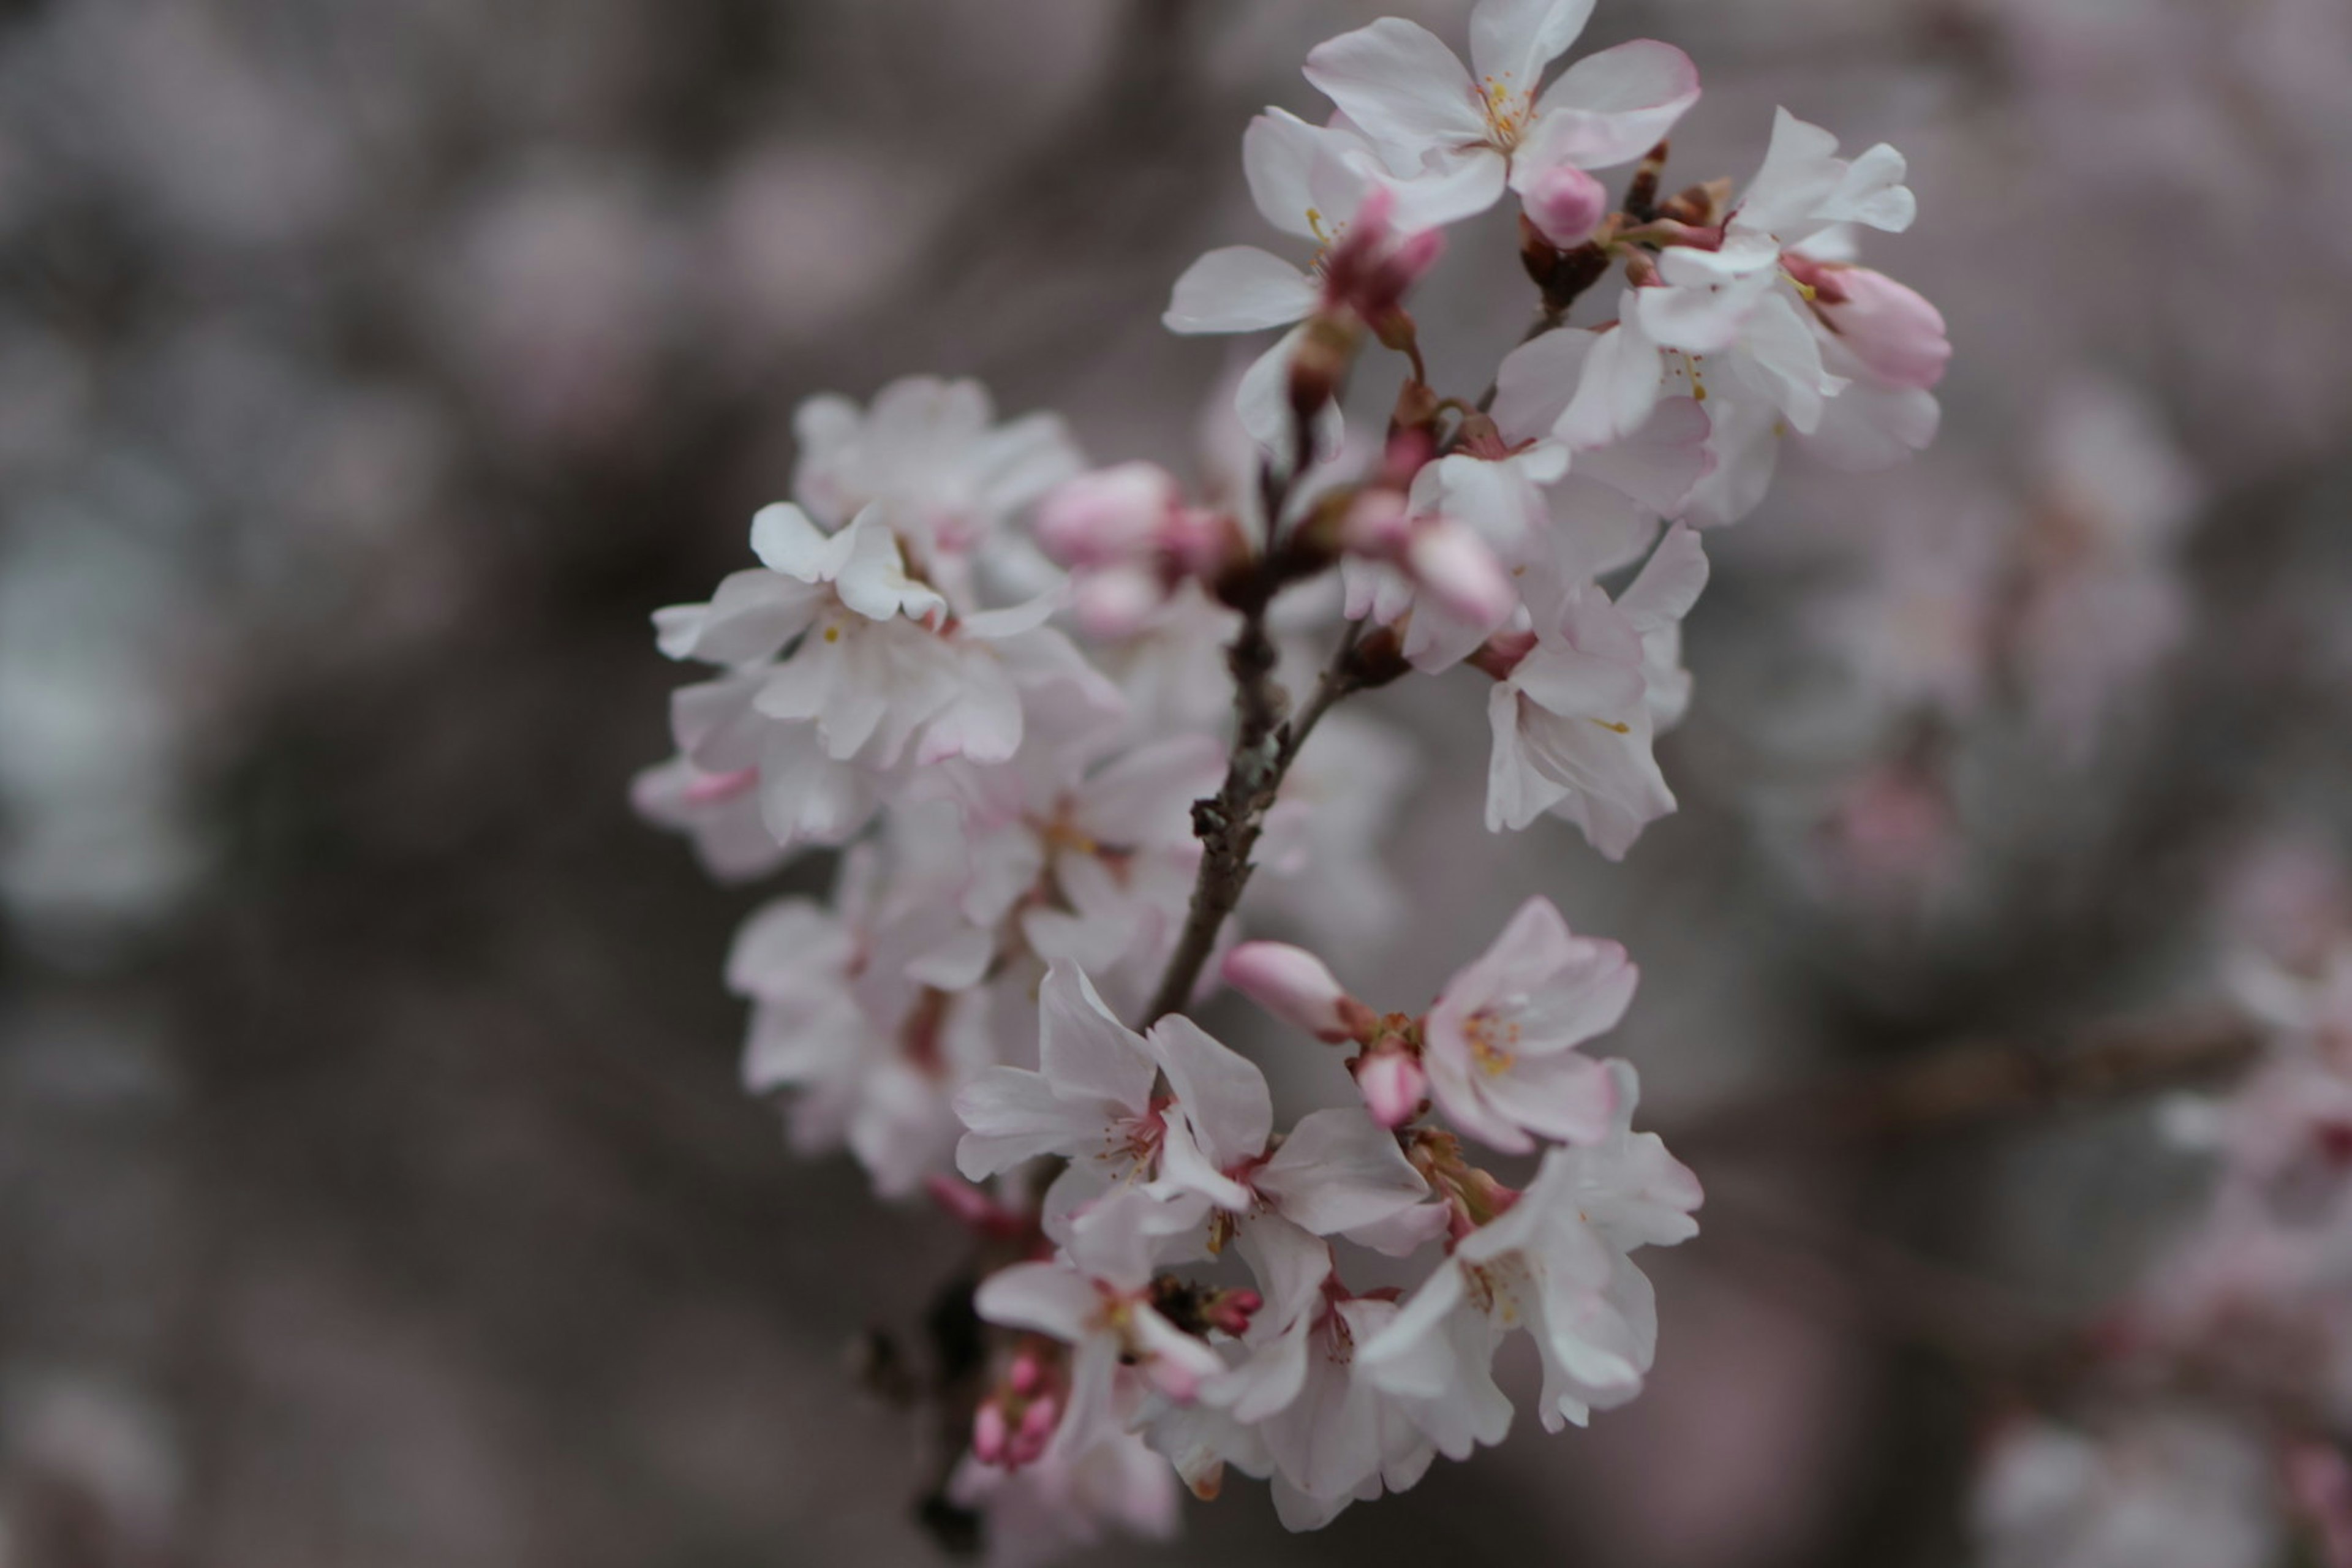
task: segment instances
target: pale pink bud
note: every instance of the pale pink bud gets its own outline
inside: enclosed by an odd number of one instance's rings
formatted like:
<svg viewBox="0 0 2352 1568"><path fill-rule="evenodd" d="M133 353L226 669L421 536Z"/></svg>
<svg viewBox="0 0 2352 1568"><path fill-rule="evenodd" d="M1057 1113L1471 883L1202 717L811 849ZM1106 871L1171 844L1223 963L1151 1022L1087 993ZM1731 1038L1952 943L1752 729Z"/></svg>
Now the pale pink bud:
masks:
<svg viewBox="0 0 2352 1568"><path fill-rule="evenodd" d="M1034 1395L1043 1384L1045 1373L1042 1366L1034 1355L1025 1352L1015 1358L1008 1372L1006 1383L1015 1394L1026 1398Z"/></svg>
<svg viewBox="0 0 2352 1568"><path fill-rule="evenodd" d="M1874 269L1855 267L1824 268L1828 288L1820 289L1818 302L1841 342L1876 374L1895 386L1926 389L1936 386L1943 377L1952 352L1944 318L1932 303L1911 289Z"/></svg>
<svg viewBox="0 0 2352 1568"><path fill-rule="evenodd" d="M1524 211L1544 238L1562 250L1577 247L1590 238L1610 209L1606 188L1593 175L1571 164L1561 163L1537 175L1523 194Z"/></svg>
<svg viewBox="0 0 2352 1568"><path fill-rule="evenodd" d="M1221 970L1225 980L1276 1016L1327 1042L1336 1043L1355 1037L1353 1016L1370 1016L1369 1011L1350 998L1326 965L1311 952L1289 944L1262 941L1241 943L1227 954Z"/></svg>
<svg viewBox="0 0 2352 1568"><path fill-rule="evenodd" d="M1181 489L1168 471L1148 462L1132 462L1084 474L1056 488L1041 504L1035 524L1037 540L1049 555L1065 566L1097 565L1129 560L1157 549L1166 520L1181 500Z"/></svg>
<svg viewBox="0 0 2352 1568"><path fill-rule="evenodd" d="M1031 1401L1024 1410L1020 1422L1016 1451L1025 1458L1033 1459L1043 1452L1056 1427L1060 1412L1058 1401L1049 1396Z"/></svg>
<svg viewBox="0 0 2352 1568"><path fill-rule="evenodd" d="M1427 1093L1427 1078L1417 1058L1403 1050L1381 1050L1366 1055L1357 1066L1358 1084L1370 1115L1383 1127L1395 1129L1415 1117Z"/></svg>
<svg viewBox="0 0 2352 1568"><path fill-rule="evenodd" d="M1236 1338L1245 1334L1254 1317L1264 1306L1263 1298L1257 1291L1246 1289L1234 1289L1219 1292L1207 1305L1203 1317L1209 1325Z"/></svg>
<svg viewBox="0 0 2352 1568"><path fill-rule="evenodd" d="M1081 626L1090 637L1117 641L1137 633L1166 599L1166 592L1159 574L1143 565L1118 565L1083 572L1073 584L1072 606Z"/></svg>
<svg viewBox="0 0 2352 1568"><path fill-rule="evenodd" d="M1003 1410L993 1399L981 1405L975 1415L971 1446L974 1458L984 1465L1002 1466L1007 1458L1009 1433Z"/></svg>
<svg viewBox="0 0 2352 1568"><path fill-rule="evenodd" d="M1507 617L1518 602L1510 577L1475 531L1447 519L1434 519L1417 524L1406 544L1402 565L1414 583L1462 619L1484 625L1496 625Z"/></svg>

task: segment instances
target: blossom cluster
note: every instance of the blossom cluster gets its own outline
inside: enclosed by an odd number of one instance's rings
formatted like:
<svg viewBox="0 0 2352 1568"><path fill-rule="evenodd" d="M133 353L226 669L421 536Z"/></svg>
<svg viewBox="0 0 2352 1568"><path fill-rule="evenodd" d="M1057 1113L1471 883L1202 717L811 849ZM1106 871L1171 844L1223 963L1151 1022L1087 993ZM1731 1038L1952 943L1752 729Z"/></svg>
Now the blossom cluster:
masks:
<svg viewBox="0 0 2352 1568"><path fill-rule="evenodd" d="M1251 195L1304 265L1248 247L1212 251L1177 279L1165 323L1179 333L1283 331L1233 389L1230 441L1196 487L1150 463L1090 468L1051 416L1000 423L974 384L908 379L863 407L828 396L803 407L793 496L753 519L754 565L656 618L662 651L713 670L673 699L676 758L639 777L640 810L690 835L714 874L753 879L811 848L840 851L834 897L772 902L739 935L728 983L753 1005L746 1086L782 1097L799 1149L853 1152L885 1198L926 1192L970 1223L988 1273L971 1302L984 1352L932 1392L970 1430L937 1501L982 1518L1000 1558L1037 1556L1114 1524L1151 1534L1172 1525L1176 1481L1213 1496L1227 1468L1268 1479L1282 1521L1305 1529L1503 1436L1513 1415L1492 1363L1508 1332L1528 1330L1544 1366L1538 1416L1552 1430L1637 1395L1656 1352L1656 1309L1634 1253L1695 1235L1699 1185L1653 1135L1634 1131L1635 1068L1584 1052L1625 1014L1637 976L1625 953L1534 900L1422 1010L1358 998L1333 973L1366 966L1402 913L1378 854L1415 764L1399 736L1339 702L1412 675L1485 681L1488 828L1563 818L1612 860L1676 805L1653 749L1692 700L1680 629L1708 579L1700 531L1738 521L1762 500L1784 442L1850 468L1894 463L1931 438L1948 343L1932 305L1853 258L1857 228L1905 229L1915 205L1891 147L1841 158L1834 137L1782 111L1753 179L1665 192L1666 136L1700 94L1689 58L1646 39L1580 57L1552 76L1585 25L1591 0L1479 0L1466 64L1420 26L1385 19L1318 46L1305 73L1332 105L1323 123L1270 109L1244 137ZM1432 387L1408 300L1459 226L1510 198L1538 315L1482 397ZM1353 1089L1284 1126L1262 1069L1189 1016L1223 984L1345 1058ZM1374 344L1407 367L1383 434L1350 432L1343 394ZM1480 1151L1533 1162L1516 1186ZM1235 912L1262 861L1270 899ZM1290 942L1241 939L1264 918ZM1612 314L1571 324L1588 295ZM1632 168L1613 200L1597 173Z"/></svg>

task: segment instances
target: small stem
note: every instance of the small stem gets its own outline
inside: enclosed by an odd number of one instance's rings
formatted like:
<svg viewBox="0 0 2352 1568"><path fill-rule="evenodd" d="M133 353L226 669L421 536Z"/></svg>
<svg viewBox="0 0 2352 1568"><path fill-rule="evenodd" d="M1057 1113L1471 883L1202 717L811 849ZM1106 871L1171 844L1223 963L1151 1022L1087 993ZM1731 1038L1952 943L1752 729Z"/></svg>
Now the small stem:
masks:
<svg viewBox="0 0 2352 1568"><path fill-rule="evenodd" d="M1313 730L1335 704L1361 686L1353 660L1363 623L1351 621L1307 704L1286 723L1280 717L1284 696L1271 679L1275 652L1265 628L1265 610L1267 598L1244 609L1244 624L1227 654L1235 679L1236 734L1223 785L1216 796L1194 803L1194 826L1204 849L1185 926L1142 1022L1148 1024L1185 1009L1225 921L1236 908L1255 868L1252 858L1266 813Z"/></svg>

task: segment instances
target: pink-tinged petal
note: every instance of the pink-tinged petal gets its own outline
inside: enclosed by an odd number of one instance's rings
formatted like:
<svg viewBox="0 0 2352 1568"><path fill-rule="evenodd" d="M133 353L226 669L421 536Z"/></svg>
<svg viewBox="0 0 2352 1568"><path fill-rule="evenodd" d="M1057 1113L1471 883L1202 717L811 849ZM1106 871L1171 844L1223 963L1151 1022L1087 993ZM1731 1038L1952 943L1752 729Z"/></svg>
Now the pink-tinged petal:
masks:
<svg viewBox="0 0 2352 1568"><path fill-rule="evenodd" d="M1780 279L1780 253L1769 242L1752 239L1729 241L1722 250L1706 251L1685 247L1672 247L1659 264L1669 287L1644 289L1637 294L1641 325L1651 339L1664 346L1696 354L1720 353L1738 342L1754 311Z"/></svg>
<svg viewBox="0 0 2352 1568"><path fill-rule="evenodd" d="M1289 325L1314 312L1320 290L1312 278L1271 253L1251 247L1233 247L1212 251L1199 258L1177 281L1162 324L1178 333L1240 332Z"/></svg>
<svg viewBox="0 0 2352 1568"><path fill-rule="evenodd" d="M1307 331L1304 327L1294 330L1252 363L1235 385L1234 412L1243 429L1259 447L1288 456L1292 443L1292 417L1287 393L1289 363ZM1344 440L1344 420L1337 400L1327 404L1317 416L1313 441L1318 458L1327 458L1339 451Z"/></svg>
<svg viewBox="0 0 2352 1568"><path fill-rule="evenodd" d="M1307 79L1334 101L1349 121L1402 166L1415 167L1427 151L1479 142L1487 135L1479 91L1459 60L1443 42L1416 23L1391 17L1327 41L1309 52L1305 71Z"/></svg>
<svg viewBox="0 0 2352 1568"><path fill-rule="evenodd" d="M1569 962L1575 952L1574 940L1563 916L1550 900L1538 896L1524 902L1487 950L1449 981L1431 1018L1460 1019L1510 996L1539 987Z"/></svg>
<svg viewBox="0 0 2352 1568"><path fill-rule="evenodd" d="M1359 1109L1337 1108L1314 1112L1303 1118L1255 1178L1257 1189L1274 1201L1283 1216L1314 1234L1326 1236L1381 1221L1421 1202L1428 1194L1428 1184L1402 1152L1395 1136Z"/></svg>
<svg viewBox="0 0 2352 1568"><path fill-rule="evenodd" d="M1451 1210L1444 1203L1433 1202L1404 1209L1375 1224L1351 1228L1343 1234L1347 1240L1390 1257L1405 1258L1445 1237L1451 1226Z"/></svg>
<svg viewBox="0 0 2352 1568"><path fill-rule="evenodd" d="M1214 1166L1222 1171L1263 1153L1273 1125L1272 1101L1264 1076L1255 1064L1219 1042L1183 1015L1172 1014L1156 1022L1146 1036L1146 1045L1167 1077L1178 1101Z"/></svg>
<svg viewBox="0 0 2352 1568"><path fill-rule="evenodd" d="M1003 1326L1036 1331L1074 1344L1087 1337L1090 1324L1100 1310L1101 1299L1094 1285L1065 1264L1024 1262L1000 1271L980 1284L973 1305L982 1319Z"/></svg>
<svg viewBox="0 0 2352 1568"><path fill-rule="evenodd" d="M1041 1027L1040 1059L1042 1071L1056 1091L1071 1099L1094 1100L1118 1107L1129 1116L1146 1112L1158 1068L1141 1039L1112 1016L1084 973L1074 965L1055 964L1049 971L1040 991Z"/></svg>
<svg viewBox="0 0 2352 1568"><path fill-rule="evenodd" d="M952 700L928 725L915 759L924 765L959 756L981 766L1008 762L1018 751L1025 724L1019 689L1002 664L983 650L971 649L961 661L961 685Z"/></svg>
<svg viewBox="0 0 2352 1568"><path fill-rule="evenodd" d="M1607 168L1637 159L1664 139L1701 94L1698 74L1688 56L1672 45L1644 39L1631 41L1578 60L1540 97L1535 133L1521 154L1532 175L1559 162L1587 169Z"/></svg>
<svg viewBox="0 0 2352 1568"><path fill-rule="evenodd" d="M1471 69L1483 81L1495 82L1520 94L1532 94L1549 65L1567 52L1586 27L1596 0L1479 0L1468 22Z"/></svg>
<svg viewBox="0 0 2352 1568"><path fill-rule="evenodd" d="M1519 604L1512 581L1486 542L1471 528L1448 519L1433 519L1414 528L1407 539L1402 563L1415 584L1457 619L1489 631L1501 625Z"/></svg>
<svg viewBox="0 0 2352 1568"><path fill-rule="evenodd" d="M1351 999L1325 963L1313 953L1288 944L1268 942L1244 942L1228 953L1221 967L1224 980L1283 1020L1328 1042L1336 1043L1354 1037L1346 1004Z"/></svg>
<svg viewBox="0 0 2352 1568"><path fill-rule="evenodd" d="M1202 1401L1227 1408L1233 1421L1252 1426L1289 1406L1297 1399L1307 1378L1311 1320L1298 1315L1282 1333L1255 1351L1246 1362L1202 1385Z"/></svg>
<svg viewBox="0 0 2352 1568"><path fill-rule="evenodd" d="M1507 1071L1491 1078L1484 1087L1492 1104L1514 1123L1548 1140L1570 1144L1591 1144L1608 1136L1615 1106L1614 1086L1601 1063L1570 1051L1555 1056L1522 1058Z"/></svg>
<svg viewBox="0 0 2352 1568"><path fill-rule="evenodd" d="M1490 1104L1483 1092L1483 1069L1474 1065L1470 1045L1457 1026L1443 1027L1433 1015L1423 1062L1432 1096L1447 1121L1460 1131L1498 1151L1512 1153L1533 1152L1536 1142Z"/></svg>

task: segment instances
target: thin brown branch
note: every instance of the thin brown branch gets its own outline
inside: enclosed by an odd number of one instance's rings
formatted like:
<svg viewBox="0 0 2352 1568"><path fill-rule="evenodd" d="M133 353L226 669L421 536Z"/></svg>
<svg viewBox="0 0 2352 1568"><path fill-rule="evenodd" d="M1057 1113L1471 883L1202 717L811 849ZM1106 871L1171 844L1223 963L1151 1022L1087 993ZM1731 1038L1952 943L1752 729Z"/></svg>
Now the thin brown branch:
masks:
<svg viewBox="0 0 2352 1568"><path fill-rule="evenodd" d="M2107 1028L2069 1041L1989 1040L1962 1042L1899 1062L1730 1104L1694 1119L1671 1134L1678 1143L1746 1143L1790 1140L1870 1142L1955 1131L2021 1116L2122 1099L2228 1075L2252 1062L2262 1048L2262 1037L2252 1025L2235 1016L2205 1016Z"/></svg>

